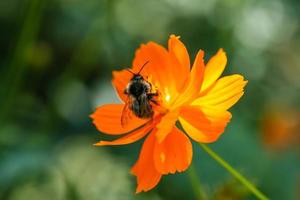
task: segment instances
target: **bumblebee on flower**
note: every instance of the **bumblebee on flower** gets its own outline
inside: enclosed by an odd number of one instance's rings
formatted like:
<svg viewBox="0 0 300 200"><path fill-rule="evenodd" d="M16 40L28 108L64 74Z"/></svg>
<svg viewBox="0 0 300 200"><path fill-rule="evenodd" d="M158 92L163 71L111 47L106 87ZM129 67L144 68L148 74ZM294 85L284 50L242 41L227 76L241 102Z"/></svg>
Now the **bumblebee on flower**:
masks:
<svg viewBox="0 0 300 200"><path fill-rule="evenodd" d="M215 141L220 137L231 118L231 114L227 110L237 102L243 94L243 89L247 82L241 75L232 75L219 78L227 63L226 53L221 49L205 64L204 59L204 53L201 49L197 54L194 62L191 68L189 55L185 46L176 36L171 35L168 42L168 50L158 44L151 42L144 44L137 50L130 70L114 71L112 82L123 104L109 104L101 106L91 115L93 122L99 131L112 135L123 135L118 139L111 141L100 141L96 146L113 145L123 145L135 142L147 135L143 145L138 159L131 171L137 178L137 187L136 192L147 191L156 186L164 174L186 171L192 160L192 146L189 138L201 143L210 143ZM184 132L175 126L176 122L180 122Z"/></svg>
<svg viewBox="0 0 300 200"><path fill-rule="evenodd" d="M148 119L146 118L152 118L154 113L152 106L152 103L154 103L158 106L158 102L154 97L159 95L158 91L154 91L150 82L146 81L140 73L149 61L147 61L141 68L138 73L135 73L128 69L129 72L133 74L133 76L125 89L124 92L127 96L127 99L122 113L121 120L122 125L125 126L131 118L130 115L132 112L136 117Z"/></svg>

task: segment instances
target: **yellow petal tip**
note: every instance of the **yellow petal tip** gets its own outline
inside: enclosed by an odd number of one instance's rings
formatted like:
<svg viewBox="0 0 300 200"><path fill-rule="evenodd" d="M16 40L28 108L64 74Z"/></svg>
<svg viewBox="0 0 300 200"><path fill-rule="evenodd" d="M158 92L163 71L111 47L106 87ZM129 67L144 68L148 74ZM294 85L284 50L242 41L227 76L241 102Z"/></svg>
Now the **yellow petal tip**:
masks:
<svg viewBox="0 0 300 200"><path fill-rule="evenodd" d="M180 39L180 36L176 36L175 34L171 34L170 36L171 40L173 38Z"/></svg>
<svg viewBox="0 0 300 200"><path fill-rule="evenodd" d="M101 142L98 142L92 145L95 146L103 146L103 144L104 146L103 141L99 141Z"/></svg>

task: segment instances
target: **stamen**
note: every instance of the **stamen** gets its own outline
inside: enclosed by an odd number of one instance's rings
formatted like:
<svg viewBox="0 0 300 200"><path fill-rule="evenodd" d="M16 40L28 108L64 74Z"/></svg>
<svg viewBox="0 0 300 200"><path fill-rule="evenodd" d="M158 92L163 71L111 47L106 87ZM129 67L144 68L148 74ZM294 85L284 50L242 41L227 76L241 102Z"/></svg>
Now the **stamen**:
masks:
<svg viewBox="0 0 300 200"><path fill-rule="evenodd" d="M164 92L165 94L164 99L167 103L170 102L171 96L169 92L168 88L164 88Z"/></svg>

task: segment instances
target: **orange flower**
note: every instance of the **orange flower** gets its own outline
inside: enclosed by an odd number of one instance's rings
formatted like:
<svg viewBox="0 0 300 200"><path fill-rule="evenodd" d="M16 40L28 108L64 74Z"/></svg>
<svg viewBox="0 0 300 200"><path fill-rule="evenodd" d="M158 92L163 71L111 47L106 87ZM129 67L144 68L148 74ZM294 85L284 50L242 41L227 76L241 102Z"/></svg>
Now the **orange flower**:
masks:
<svg viewBox="0 0 300 200"><path fill-rule="evenodd" d="M268 149L277 151L286 149L294 145L298 145L300 141L300 137L298 133L300 126L300 111L295 108L284 106L275 106L267 109L262 118L261 125L262 131L262 135L263 143Z"/></svg>
<svg viewBox="0 0 300 200"><path fill-rule="evenodd" d="M146 67L142 70L141 75L156 88L159 93L159 106L153 105L154 114L153 119L149 120L141 119L133 116L126 126L122 126L121 121L121 117L124 104L110 104L99 107L91 116L95 125L99 131L113 135L125 135L118 139L111 141L100 141L96 146L113 145L122 145L132 143L148 135L142 147L138 160L132 168L131 172L137 177L137 187L136 192L147 191L156 186L160 180L162 176L170 173L181 172L185 171L189 166L192 160L192 145L187 135L194 140L198 142L209 143L216 141L223 132L228 122L230 121L231 115L227 110L238 101L243 94L243 89L247 82L241 75L237 75L226 76L219 79L225 67L227 60L225 52L221 49L208 61L205 67L203 58L205 53L200 49L191 68L189 55L185 46L176 36L171 35L168 42L168 50L158 44L151 42L144 44L137 50L133 63L132 71L137 73L143 64L149 61ZM113 84L121 100L125 103L127 95L123 92L133 75L126 70L113 72ZM175 124L178 120L187 134L186 136Z"/></svg>

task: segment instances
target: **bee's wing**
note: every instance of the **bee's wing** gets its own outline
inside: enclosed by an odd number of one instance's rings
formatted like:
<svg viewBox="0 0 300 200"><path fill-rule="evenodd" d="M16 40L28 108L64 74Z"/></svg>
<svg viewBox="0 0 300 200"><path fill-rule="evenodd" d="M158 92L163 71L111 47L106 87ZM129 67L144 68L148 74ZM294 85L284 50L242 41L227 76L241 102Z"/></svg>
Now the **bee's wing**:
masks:
<svg viewBox="0 0 300 200"><path fill-rule="evenodd" d="M132 105L132 101L133 101L131 97L129 96L128 96L123 109L122 111L121 120L121 124L124 128L127 124L128 125L129 122L132 118L133 113L132 112L129 107Z"/></svg>

